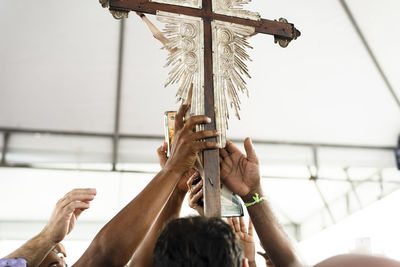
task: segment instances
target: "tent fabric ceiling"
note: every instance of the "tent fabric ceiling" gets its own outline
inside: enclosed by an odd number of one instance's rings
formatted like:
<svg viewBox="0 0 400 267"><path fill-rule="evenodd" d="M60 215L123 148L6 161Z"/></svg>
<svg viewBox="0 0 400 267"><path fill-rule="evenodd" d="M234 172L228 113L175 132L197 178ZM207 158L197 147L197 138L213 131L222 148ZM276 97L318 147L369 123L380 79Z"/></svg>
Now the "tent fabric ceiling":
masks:
<svg viewBox="0 0 400 267"><path fill-rule="evenodd" d="M257 35L250 39L253 50L249 51L253 61L248 64L252 78L248 82L250 98L242 97L241 121L231 116L228 137L240 140L249 135L260 142L255 145L262 165L265 186L284 223L310 221L308 228L315 225L312 221L330 220L314 182L310 181L308 167L319 163L321 177L346 180L343 168L348 167L352 179L364 179L382 168L383 178L387 180L399 179L399 173L394 170L395 163L392 149L400 132L400 110L341 5L340 1L274 1L256 0L248 8L261 12L262 17L273 19L284 17L301 29L302 36L284 49L273 43L273 37ZM98 1L79 1L57 2L46 0L40 2L0 0L0 112L0 128L8 128L90 132L108 134L111 138L18 133L11 135L8 146L7 162L20 165L25 163L47 166L66 166L78 168L92 164L103 170L110 169L113 152L112 135L115 129L115 117L120 31L121 22L114 20L107 10L101 8ZM148 136L152 138L122 138L119 142L117 157L119 169L125 171L134 170L157 171L155 149L163 140L152 137L163 134L163 112L177 109L175 101L176 87L162 88L169 70L164 67L167 53L153 37L139 18L132 12L125 23L121 76L121 110L119 120L120 134ZM347 0L346 2L394 90L400 99L400 37L396 24L400 1ZM320 189L327 201L332 202L332 212L344 217L343 200L352 189L348 183L331 183L320 181ZM268 140L277 141L376 146L385 146L387 149L350 149L319 147L316 158L311 146L275 145L261 143ZM379 195L377 183L367 183L359 188L361 197ZM385 195L399 187L393 183L384 190ZM148 16L160 28L164 27L152 16ZM287 175L287 181L275 178ZM373 199L363 199L363 203L370 203ZM351 193L352 203L358 203ZM357 209L356 205L348 208L353 211ZM108 173L111 178L119 174ZM108 197L117 197L110 193Z"/></svg>
<svg viewBox="0 0 400 267"><path fill-rule="evenodd" d="M303 35L285 50L273 43L272 37L258 35L251 39L253 61L249 66L253 78L249 80L250 99L243 97L242 120L230 119L230 138L242 138L248 135L260 139L379 145L393 145L400 128L400 110L396 105L338 1L323 2L312 0L306 2L286 1L256 1L249 7L260 11L263 17L271 18L286 17L302 29ZM98 7L96 1L82 3L75 1L57 4L46 1L40 4L4 1L0 20L2 26L1 59L1 77L0 126L89 131L112 132L113 128L118 51L118 24L107 11ZM131 13L126 26L122 82L121 133L130 133L159 135L162 131L162 115L165 110L176 109L174 98L176 88L162 89L168 69L162 68L166 55L136 15ZM396 49L400 42L394 24L399 3L394 0L381 3L349 1L350 6L378 57L398 93L400 89L398 74L400 55Z"/></svg>

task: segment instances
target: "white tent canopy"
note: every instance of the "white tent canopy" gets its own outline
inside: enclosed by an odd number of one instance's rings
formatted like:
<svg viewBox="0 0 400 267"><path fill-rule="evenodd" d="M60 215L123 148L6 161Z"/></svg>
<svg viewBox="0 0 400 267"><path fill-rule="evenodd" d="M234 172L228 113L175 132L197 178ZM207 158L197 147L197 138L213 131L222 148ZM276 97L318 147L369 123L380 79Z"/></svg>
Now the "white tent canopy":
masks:
<svg viewBox="0 0 400 267"><path fill-rule="evenodd" d="M0 231L0 239L25 239L36 230L35 222L43 223L56 199L71 188L84 184L105 189L100 206L80 221L83 225L95 223L98 228L139 191L159 169L155 149L163 142L163 112L177 109L175 98L176 87L162 88L169 72L164 67L167 53L134 12L123 22L115 20L97 1L0 1L0 135L1 161L0 188L13 192L0 196L1 203L8 199L15 201L15 211L1 204L0 224L9 230ZM395 166L394 150L400 130L400 36L397 23L400 2L395 0L281 1L254 0L248 7L269 19L287 18L303 33L285 49L274 44L272 36L256 35L250 39L252 60L249 64L251 79L247 80L250 97L242 96L241 121L231 115L227 136L240 146L246 136L252 137L262 165L263 185L283 223L296 239L303 239L396 190L400 187L400 175ZM46 206L39 212L24 212L24 200L39 194ZM78 231L75 239L88 239L96 232ZM22 234L17 231L17 222L34 227ZM152 16L148 16L160 28L164 27ZM49 201L42 195L45 191Z"/></svg>

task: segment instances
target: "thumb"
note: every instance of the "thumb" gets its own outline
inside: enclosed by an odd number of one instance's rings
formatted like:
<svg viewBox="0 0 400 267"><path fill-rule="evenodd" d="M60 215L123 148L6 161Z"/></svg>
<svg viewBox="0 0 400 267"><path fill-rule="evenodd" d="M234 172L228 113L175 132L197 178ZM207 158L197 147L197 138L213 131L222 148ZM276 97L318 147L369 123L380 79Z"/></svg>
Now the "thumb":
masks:
<svg viewBox="0 0 400 267"><path fill-rule="evenodd" d="M247 137L244 142L244 147L246 152L246 156L248 160L252 161L256 161L257 159L257 158L251 139L248 137Z"/></svg>
<svg viewBox="0 0 400 267"><path fill-rule="evenodd" d="M166 154L167 152L167 144L165 141L157 150L157 152L159 160L160 166L163 168L165 166L167 159L168 159Z"/></svg>

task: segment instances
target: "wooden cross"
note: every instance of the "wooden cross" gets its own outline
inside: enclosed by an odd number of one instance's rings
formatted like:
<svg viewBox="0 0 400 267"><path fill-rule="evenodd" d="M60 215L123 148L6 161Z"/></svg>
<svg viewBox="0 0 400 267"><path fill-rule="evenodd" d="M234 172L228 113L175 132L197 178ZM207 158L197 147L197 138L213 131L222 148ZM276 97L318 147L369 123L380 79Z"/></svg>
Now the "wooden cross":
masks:
<svg viewBox="0 0 400 267"><path fill-rule="evenodd" d="M220 21L253 27L255 28L255 33L261 33L275 36L275 42L278 42L282 47L286 47L290 41L300 36L300 32L293 25L282 19L279 21L273 21L264 19L254 20L214 13L212 9L212 0L202 0L202 8L196 8L153 2L149 0L99 0L103 7L108 7L115 18L120 18L127 17L128 11L133 11L155 15L159 11L161 11L201 18L203 22L204 36L204 93L205 115L212 118L212 123L206 125L206 130L212 130L216 129L215 121L214 100L213 65L212 44L212 21ZM204 168L204 205L206 216L210 216L221 217L220 185L219 152L216 148L215 150L207 150L203 152Z"/></svg>

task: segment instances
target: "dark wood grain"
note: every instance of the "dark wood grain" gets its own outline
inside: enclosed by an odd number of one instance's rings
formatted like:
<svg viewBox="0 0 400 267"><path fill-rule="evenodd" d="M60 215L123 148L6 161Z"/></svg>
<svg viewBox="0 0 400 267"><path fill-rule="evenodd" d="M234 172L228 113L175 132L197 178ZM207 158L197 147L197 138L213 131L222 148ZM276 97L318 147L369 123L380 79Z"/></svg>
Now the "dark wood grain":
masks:
<svg viewBox="0 0 400 267"><path fill-rule="evenodd" d="M138 11L143 13L152 14L156 14L157 11L162 11L198 17L202 17L203 19L216 20L245 25L254 27L256 32L272 35L285 38L292 39L294 35L294 25L290 23L285 23L264 19L257 21L246 19L223 15L213 13L211 9L209 10L205 9L203 4L203 9L199 9L174 5L164 4L152 2L148 2L148 0L110 0L110 8L114 9Z"/></svg>
<svg viewBox="0 0 400 267"><path fill-rule="evenodd" d="M203 152L204 168L204 174L205 174L203 186L205 215L211 217L221 217L220 183L219 152L217 148L213 150L208 150ZM212 130L216 129L215 119L214 96L213 66L212 35L211 19L207 17L203 18L204 36L204 93L205 115L212 119L212 123L205 125L206 130ZM211 11L211 0L203 0L203 11ZM216 138L211 138L210 141L216 141Z"/></svg>

